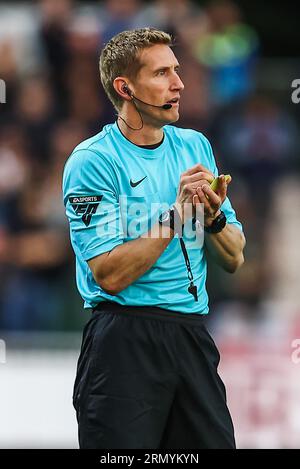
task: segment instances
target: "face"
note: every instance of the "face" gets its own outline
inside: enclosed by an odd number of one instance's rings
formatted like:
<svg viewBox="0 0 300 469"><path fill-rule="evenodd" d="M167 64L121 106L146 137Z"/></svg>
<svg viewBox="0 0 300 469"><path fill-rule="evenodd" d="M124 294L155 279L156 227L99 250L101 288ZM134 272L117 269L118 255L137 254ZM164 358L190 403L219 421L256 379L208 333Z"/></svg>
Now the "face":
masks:
<svg viewBox="0 0 300 469"><path fill-rule="evenodd" d="M179 117L179 105L180 93L185 88L179 76L179 64L173 52L169 46L158 44L146 49L141 52L140 59L142 66L135 80L130 84L130 88L136 97L148 103L160 106L174 100L170 109L166 110L145 105L137 101L134 102L147 121L153 124L163 125L177 121Z"/></svg>

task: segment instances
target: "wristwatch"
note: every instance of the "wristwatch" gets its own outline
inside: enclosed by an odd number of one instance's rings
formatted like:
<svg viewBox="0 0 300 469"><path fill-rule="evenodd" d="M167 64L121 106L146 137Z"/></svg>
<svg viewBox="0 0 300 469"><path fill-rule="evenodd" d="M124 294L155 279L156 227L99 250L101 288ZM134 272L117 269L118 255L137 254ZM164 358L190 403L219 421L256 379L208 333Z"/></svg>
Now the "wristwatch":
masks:
<svg viewBox="0 0 300 469"><path fill-rule="evenodd" d="M172 207L165 211L160 214L158 220L160 225L169 227L170 228L174 231L174 234L179 234L177 235L182 236L183 226L180 215L179 214L176 208L177 207L172 206Z"/></svg>
<svg viewBox="0 0 300 469"><path fill-rule="evenodd" d="M206 227L204 227L204 231L207 233L218 233L222 231L225 226L227 222L227 219L225 214L222 210L221 213L215 218L210 226Z"/></svg>

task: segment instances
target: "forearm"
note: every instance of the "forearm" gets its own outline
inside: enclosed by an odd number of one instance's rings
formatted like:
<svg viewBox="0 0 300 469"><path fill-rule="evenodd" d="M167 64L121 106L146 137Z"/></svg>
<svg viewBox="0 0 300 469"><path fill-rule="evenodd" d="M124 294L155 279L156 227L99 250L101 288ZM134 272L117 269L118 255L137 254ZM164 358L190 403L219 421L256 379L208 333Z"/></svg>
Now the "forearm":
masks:
<svg viewBox="0 0 300 469"><path fill-rule="evenodd" d="M212 234L205 233L205 243L208 250L217 264L224 268L228 272L233 273L244 263L243 251L245 244L245 238L242 232L235 226L231 224L227 224L220 233Z"/></svg>
<svg viewBox="0 0 300 469"><path fill-rule="evenodd" d="M125 289L150 269L174 237L174 233L172 229L157 223L151 227L151 230L136 239L127 242L114 248L108 255L106 265L106 272L101 272L98 283L102 285L107 292L114 295Z"/></svg>

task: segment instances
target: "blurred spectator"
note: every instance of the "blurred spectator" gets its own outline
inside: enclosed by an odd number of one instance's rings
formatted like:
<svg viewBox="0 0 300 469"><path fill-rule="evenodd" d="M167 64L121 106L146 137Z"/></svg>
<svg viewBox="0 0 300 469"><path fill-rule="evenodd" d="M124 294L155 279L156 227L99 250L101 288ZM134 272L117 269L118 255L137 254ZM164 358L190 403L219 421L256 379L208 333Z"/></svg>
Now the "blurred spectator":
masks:
<svg viewBox="0 0 300 469"><path fill-rule="evenodd" d="M180 119L176 125L187 128L189 127L205 133L207 131L208 125L211 115L211 109L208 90L209 86L209 78L206 69L199 64L189 53L188 51L182 51L176 55L181 64L180 77L185 84L185 88L181 94L180 105Z"/></svg>
<svg viewBox="0 0 300 469"><path fill-rule="evenodd" d="M51 172L56 168L49 168L49 177L38 181L32 174L23 190L6 202L6 212L2 219L2 229L5 235L4 240L6 246L4 262L5 268L3 282L5 286L2 296L1 326L5 329L21 330L34 329L48 329L59 328L63 321L63 306L64 302L63 287L60 283L64 270L67 266L68 256L66 227L63 221L63 213L62 204L58 204L57 189L59 178L55 170L55 184Z"/></svg>
<svg viewBox="0 0 300 469"><path fill-rule="evenodd" d="M144 5L144 6L136 16L134 27L142 27L151 26L165 30L176 37L178 31L183 28L183 24L190 19L198 15L200 10L196 3L189 0L155 0Z"/></svg>
<svg viewBox="0 0 300 469"><path fill-rule="evenodd" d="M259 44L257 34L254 29L242 22L242 14L238 5L230 0L217 0L210 3L207 8L208 27L208 31L202 31L198 39L194 44L194 52L198 60L210 70L211 76L211 95L216 105L220 106L231 101L235 98L239 98L247 96L253 89L253 71L258 52L258 48Z"/></svg>
<svg viewBox="0 0 300 469"><path fill-rule="evenodd" d="M93 59L93 60L98 57L101 41L99 21L95 16L90 13L77 13L70 25L68 29L68 34L67 41L70 53L74 57L82 56L83 58L87 56Z"/></svg>
<svg viewBox="0 0 300 469"><path fill-rule="evenodd" d="M27 137L23 130L15 125L8 125L8 124L0 129L0 213L2 213L5 208L5 204L7 199L20 192L23 188L29 176L30 170L30 164L28 154L28 143L26 137Z"/></svg>
<svg viewBox="0 0 300 469"><path fill-rule="evenodd" d="M36 6L33 2L25 3L18 3L13 6L7 2L0 2L0 71L2 67L6 69L5 77L8 82L15 79L15 74L18 76L23 76L37 72L43 60L43 54L41 49L39 40L37 40L37 31L39 22L37 13Z"/></svg>
<svg viewBox="0 0 300 469"><path fill-rule="evenodd" d="M6 102L11 101L14 97L16 87L17 67L16 59L13 52L13 48L12 43L7 40L2 42L0 41L0 76L2 80L4 80L6 88ZM1 106L0 123L4 122L10 111L8 106Z"/></svg>
<svg viewBox="0 0 300 469"><path fill-rule="evenodd" d="M227 166L237 173L238 177L242 177L248 188L249 196L256 207L257 213L264 218L271 202L272 192L276 179L282 176L291 166L297 155L298 141L298 128L292 117L283 110L273 101L265 96L255 95L242 105L236 106L224 115L219 115L216 139L220 153Z"/></svg>
<svg viewBox="0 0 300 469"><path fill-rule="evenodd" d="M52 87L48 79L43 76L28 77L20 82L17 96L17 100L15 104L15 111L14 120L27 134L32 159L36 159L41 164L46 164L49 158L49 136L57 116L57 110Z"/></svg>
<svg viewBox="0 0 300 469"><path fill-rule="evenodd" d="M101 90L98 67L98 61L91 61L88 57L82 58L78 58L74 57L68 69L67 80L67 100L68 106L67 117L74 119L86 126L91 133L99 132L104 124L114 119L114 111L112 107L107 105L107 100Z"/></svg>
<svg viewBox="0 0 300 469"><path fill-rule="evenodd" d="M40 18L39 39L44 52L51 82L57 96L62 104L66 89L64 85L64 75L65 69L68 65L69 55L67 37L68 33L68 29L72 20L74 12L74 2L71 0L42 0L38 3Z"/></svg>
<svg viewBox="0 0 300 469"><path fill-rule="evenodd" d="M133 29L136 23L136 19L141 7L141 0L105 0L100 7L99 17L101 28L101 35L103 44L107 43L114 35L124 30Z"/></svg>
<svg viewBox="0 0 300 469"><path fill-rule="evenodd" d="M5 203L1 204L0 233L0 261L4 269L1 274L2 295L0 321L1 327L9 330L46 329L60 329L64 327L69 296L64 294L65 284L70 262L69 254L70 250L64 211L61 195L61 176L66 157L78 143L88 135L86 129L77 122L63 121L53 129L49 151L51 156L46 172L42 172L38 175L23 154L25 146L22 145L22 132L8 128L2 138L11 154L10 168L8 164L1 165L1 169L7 167L5 176L9 177L10 184L0 182L1 196L5 195ZM0 146L0 165L2 157L4 145Z"/></svg>

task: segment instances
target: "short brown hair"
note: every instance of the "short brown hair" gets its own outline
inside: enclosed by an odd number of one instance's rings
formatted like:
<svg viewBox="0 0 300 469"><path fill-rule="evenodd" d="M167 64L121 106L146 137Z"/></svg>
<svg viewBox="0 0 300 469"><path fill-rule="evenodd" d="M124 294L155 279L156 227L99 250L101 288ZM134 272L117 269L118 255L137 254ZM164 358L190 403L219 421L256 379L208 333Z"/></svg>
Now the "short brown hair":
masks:
<svg viewBox="0 0 300 469"><path fill-rule="evenodd" d="M172 38L168 33L152 28L141 28L122 32L113 37L105 46L101 52L99 65L101 82L106 93L116 109L119 110L122 106L123 100L114 89L113 84L115 78L122 75L131 78L135 78L142 65L139 60L139 55L142 50L157 44L164 44L172 47Z"/></svg>

